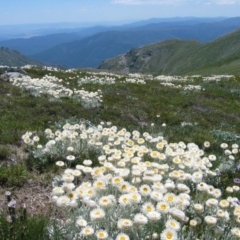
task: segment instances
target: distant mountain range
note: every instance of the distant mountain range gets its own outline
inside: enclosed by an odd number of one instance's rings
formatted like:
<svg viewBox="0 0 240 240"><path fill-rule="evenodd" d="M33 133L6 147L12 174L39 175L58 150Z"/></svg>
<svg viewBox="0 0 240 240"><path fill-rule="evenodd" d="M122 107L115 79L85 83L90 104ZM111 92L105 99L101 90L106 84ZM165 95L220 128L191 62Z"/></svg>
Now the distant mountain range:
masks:
<svg viewBox="0 0 240 240"><path fill-rule="evenodd" d="M4 26L0 26L0 46L2 46L17 50L26 55L33 55L56 46L60 44L70 42L94 35L101 32L112 31L119 31L126 30L142 26L149 24L158 23L159 27L180 26L192 25L200 23L215 22L223 20L223 18L200 18L186 17L184 18L177 17L173 18L154 18L137 22L116 26L102 26L98 25L89 27L84 27L80 28L81 24L77 29L78 24L68 24L64 23L60 24L49 24L48 29L46 24L36 25L30 25ZM31 35L37 34L38 36L31 37L6 39L10 33L14 34L21 33L27 35Z"/></svg>
<svg viewBox="0 0 240 240"><path fill-rule="evenodd" d="M124 73L150 73L156 75L164 74L165 75L185 75L200 74L204 75L215 74L240 74L240 29L221 37L211 42L205 43L200 43L196 41L186 41L177 39L165 41L153 44L147 45L137 49L133 49L125 54L112 59L105 60L100 66L99 69L109 70Z"/></svg>
<svg viewBox="0 0 240 240"><path fill-rule="evenodd" d="M240 17L226 19L222 18L199 18L187 17L185 18L159 19L151 19L119 26L98 26L76 29L72 33L68 28L66 33L59 33L29 38L15 39L0 41L0 46L6 47L17 50L26 55L31 59L35 59L48 65L57 65L69 68L84 68L88 67L96 68L100 65L101 68L112 65L106 59L112 58L125 53L132 49L131 53L134 53L136 48L162 41L166 44L165 40L174 39L176 43L182 44L191 49L192 45L203 46L199 42L205 43L214 40L239 28L240 26ZM192 40L191 43L182 41L179 40ZM130 68L129 71L135 71ZM5 62L9 62L6 58ZM21 64L19 59L18 64ZM4 64L3 57L2 64Z"/></svg>
<svg viewBox="0 0 240 240"><path fill-rule="evenodd" d="M19 51L23 54L28 55L34 54L42 51L48 48L51 48L59 44L60 44L73 41L79 39L80 36L76 33L59 33L57 34L50 34L52 35L34 37L27 39L22 38L18 39L14 39L2 41L0 41L0 46L2 46Z"/></svg>
<svg viewBox="0 0 240 240"><path fill-rule="evenodd" d="M19 52L15 50L11 50L7 48L3 47L0 47L0 65L7 66L16 67L20 67L28 64L33 65L43 65L41 62L27 57L23 55Z"/></svg>
<svg viewBox="0 0 240 240"><path fill-rule="evenodd" d="M209 41L217 37L236 29L240 24L238 18L229 19L221 18L202 18L186 17L184 18L176 17L174 18L155 18L117 26L96 26L81 28L77 28L77 24L72 26L67 24L50 25L47 31L52 31L54 34L42 36L37 36L29 38L22 38L0 41L0 46L6 47L17 50L26 55L47 63L64 65L67 67L96 67L104 60L124 53L134 47L138 47L147 44L172 38L191 39L196 39L200 41ZM29 34L34 34L33 25L15 27L16 32L22 29L26 31L26 35L30 30ZM3 33L7 31L13 32L15 26L0 26L1 34L0 39L6 37ZM41 29L35 29L35 33L46 31L46 26L35 26ZM214 24L218 24L216 31L212 31ZM61 33L54 33L59 30L64 31ZM197 28L201 29L200 33L197 32ZM221 26L219 30L219 23ZM69 28L71 26L76 28Z"/></svg>
<svg viewBox="0 0 240 240"><path fill-rule="evenodd" d="M116 28L124 28L140 26L145 25L150 23L167 22L183 22L187 20L191 20L196 23L197 22L213 22L223 20L227 18L225 17L202 18L190 17L175 17L171 18L153 18L145 20L132 21L128 20L122 21L117 21L105 22L107 21L99 22L69 22L47 23L39 23L7 25L0 25L0 40L4 40L24 38L24 39L38 36L42 36L51 34L81 32L88 29L95 28L96 26L100 26L103 28L115 29Z"/></svg>
<svg viewBox="0 0 240 240"><path fill-rule="evenodd" d="M170 23L153 23L145 25L122 30L111 30L95 34L73 42L64 43L36 54L30 56L44 62L51 64L59 64L71 68L98 67L103 60L125 53L131 49L139 47L144 45L169 39L196 40L202 42L206 42L211 41L240 27L240 17L236 18L232 18L217 22L212 22L196 24L190 24L189 21Z"/></svg>

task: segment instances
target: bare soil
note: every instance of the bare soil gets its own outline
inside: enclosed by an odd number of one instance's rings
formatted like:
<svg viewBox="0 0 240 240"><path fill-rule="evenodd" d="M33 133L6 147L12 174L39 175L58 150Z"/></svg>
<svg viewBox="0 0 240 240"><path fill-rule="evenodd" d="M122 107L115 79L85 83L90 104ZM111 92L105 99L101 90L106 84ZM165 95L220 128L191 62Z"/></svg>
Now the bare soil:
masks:
<svg viewBox="0 0 240 240"><path fill-rule="evenodd" d="M51 186L43 186L36 182L30 182L19 188L10 188L0 187L0 212L6 212L7 210L7 202L5 194L6 190L11 192L12 199L15 199L17 203L15 208L22 208L25 204L27 211L28 215L47 215L50 213L51 207L52 206L50 194L51 190Z"/></svg>
<svg viewBox="0 0 240 240"><path fill-rule="evenodd" d="M11 198L17 201L16 207L17 209L22 208L25 204L27 211L27 213L32 216L35 215L48 215L50 212L52 204L51 199L51 191L52 189L51 184L44 180L44 175L42 176L36 173L33 179L29 179L25 184L20 187L12 186L11 187L7 186L0 186L0 213L7 212L7 200L5 195L6 191L11 192ZM7 145L8 148L12 150L12 154L5 159L1 159L0 164L0 168L2 164L7 164L8 166L12 164L17 164L22 163L26 159L28 155L20 145L20 147L12 145Z"/></svg>

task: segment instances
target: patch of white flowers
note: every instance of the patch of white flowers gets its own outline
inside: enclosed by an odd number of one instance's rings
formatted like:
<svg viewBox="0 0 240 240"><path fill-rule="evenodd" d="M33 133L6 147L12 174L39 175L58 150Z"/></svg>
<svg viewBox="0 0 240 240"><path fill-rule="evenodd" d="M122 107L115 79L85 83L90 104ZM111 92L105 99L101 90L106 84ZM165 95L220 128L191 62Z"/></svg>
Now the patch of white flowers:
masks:
<svg viewBox="0 0 240 240"><path fill-rule="evenodd" d="M94 92L89 92L83 89L78 90L76 89L70 90L72 89L62 86L63 80L58 78L54 76L45 75L45 76L40 79L41 78L32 78L29 76L24 76L15 78L11 78L10 81L13 85L29 91L35 96L38 96L42 94L46 94L56 99L59 99L63 97L69 97L77 99L82 103L84 107L88 108L92 108L97 107L101 104L102 100L102 95L101 90Z"/></svg>
<svg viewBox="0 0 240 240"><path fill-rule="evenodd" d="M102 84L100 85L107 84L105 85L115 84L115 82L116 78L114 77L108 76L100 77L92 75L93 76L87 76L83 78L80 78L78 81L78 85L81 86L85 84L91 83L98 84Z"/></svg>
<svg viewBox="0 0 240 240"><path fill-rule="evenodd" d="M204 77L203 76L203 80L209 82L213 82L211 81L218 82L224 79L230 79L235 77L232 75L212 75L214 76Z"/></svg>
<svg viewBox="0 0 240 240"><path fill-rule="evenodd" d="M81 124L66 124L60 129L54 132L50 129L45 129L45 134L48 140L44 146L39 147L37 136L30 132L23 135L22 140L34 150L44 152L56 157L56 164L61 167L65 166L63 173L54 179L52 193L52 199L62 217L58 221L57 226L68 239L136 239L140 240L151 239L171 240L180 239L240 239L240 203L237 197L240 188L236 186L230 186L225 190L217 187L209 182L217 183L219 170L212 169L213 162L220 161L217 156L201 149L194 143L185 143L181 141L176 143L170 143L161 135L152 135L146 131L142 134L137 130L129 132L124 128L120 129L109 124L100 123L97 127L88 126L82 122ZM97 152L96 159L82 159L82 164L78 164L73 168L67 167L67 163L77 161L80 151L92 151L93 149ZM226 159L232 154L231 162L238 158L238 144L233 144L229 150L228 144L224 143L221 146ZM50 233L54 234L54 226L49 228ZM204 147L209 148L211 143L205 142ZM92 166L93 161L98 161L98 166Z"/></svg>
<svg viewBox="0 0 240 240"><path fill-rule="evenodd" d="M89 92L82 87L82 89L71 88L65 86L70 84L71 80L78 79L78 87L82 86L86 84L92 84L109 85L115 84L118 82L124 84L145 84L149 81L155 80L159 81L162 86L180 89L187 91L202 91L206 90L200 85L188 84L183 84L186 83L201 79L208 82L213 81L228 80L235 77L231 75L216 75L208 77L202 77L201 75L185 76L168 76L162 75L154 77L151 75L137 74L119 75L111 73L98 71L86 72L86 77L80 77L81 72L80 72L75 69L62 70L52 67L46 66L42 68L53 72L57 71L65 73L70 73L73 75L68 77L68 82L51 75L52 73L41 78L32 78L28 76L13 76L10 80L12 84L28 91L34 96L39 96L42 94L48 94L50 101L60 101L60 99L64 97L73 98L80 102L84 108L96 108L102 105L103 101L103 96L101 90ZM21 68L26 69L37 68L33 65L27 65Z"/></svg>
<svg viewBox="0 0 240 240"><path fill-rule="evenodd" d="M186 81L186 78L184 77L176 76L172 76L160 75L155 77L154 76L154 80L157 80L165 82L181 81Z"/></svg>
<svg viewBox="0 0 240 240"><path fill-rule="evenodd" d="M57 67L43 66L43 69L50 71L60 71L60 69L56 68ZM28 64L20 68L25 69L33 69L38 67L36 65L32 65Z"/></svg>
<svg viewBox="0 0 240 240"><path fill-rule="evenodd" d="M181 89L186 90L205 90L199 85L184 85L186 86L178 85L174 84L170 82L163 82L159 84L161 84L161 85L169 87Z"/></svg>
<svg viewBox="0 0 240 240"><path fill-rule="evenodd" d="M181 127L190 126L195 126L199 124L195 122L194 123L190 122L184 122L186 121L182 122L181 123Z"/></svg>
<svg viewBox="0 0 240 240"><path fill-rule="evenodd" d="M125 81L127 82L125 83L130 83L143 84L147 84L145 83L147 82L142 79L128 78L127 77Z"/></svg>
<svg viewBox="0 0 240 240"><path fill-rule="evenodd" d="M216 75L205 77L200 76L202 75L183 76L172 76L160 75L153 78L154 80L158 80L164 82L179 82L192 81L192 82L196 80L197 79L204 79L202 80L208 82L215 81L217 82L223 80L228 80L234 78L234 75Z"/></svg>

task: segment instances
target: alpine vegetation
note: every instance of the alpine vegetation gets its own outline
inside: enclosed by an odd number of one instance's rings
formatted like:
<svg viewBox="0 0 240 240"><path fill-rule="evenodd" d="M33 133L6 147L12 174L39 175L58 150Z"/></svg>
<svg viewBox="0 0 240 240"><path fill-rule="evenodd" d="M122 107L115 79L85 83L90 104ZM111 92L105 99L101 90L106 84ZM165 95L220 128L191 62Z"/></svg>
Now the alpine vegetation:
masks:
<svg viewBox="0 0 240 240"><path fill-rule="evenodd" d="M187 86L176 85L172 83L168 82L164 82L160 84L168 87L177 88L183 88L183 90L203 90L201 86L197 85L185 85Z"/></svg>
<svg viewBox="0 0 240 240"><path fill-rule="evenodd" d="M100 77L92 75L90 76L85 76L84 78L80 78L78 81L78 85L81 86L85 84L89 84L90 83L103 85L104 83L104 85L107 84L105 85L111 84L115 84L115 79L117 78L113 77L105 76L104 77Z"/></svg>
<svg viewBox="0 0 240 240"><path fill-rule="evenodd" d="M61 174L55 176L52 185L52 200L55 205L55 212L48 229L50 239L78 239L119 239L123 240L134 239L144 240L149 239L171 240L180 239L240 239L240 224L239 180L235 179L231 185L223 186L220 175L226 171L221 163L228 162L234 167L232 171L238 171L236 167L239 162L239 145L223 143L219 146L222 151L221 155L208 152L212 143L205 141L202 150L196 143L174 142L168 142L162 134L150 131L141 133L137 130L129 131L125 128L113 127L110 122L102 122L94 127L90 122L81 120L74 123L68 120L56 129L46 129L43 139L31 132L25 133L22 138L36 162L48 159L62 169ZM39 141L46 142L40 146Z"/></svg>
<svg viewBox="0 0 240 240"><path fill-rule="evenodd" d="M39 96L42 94L46 94L53 98L55 101L60 99L64 97L67 97L76 99L80 101L84 107L88 108L92 108L97 107L101 104L102 99L101 98L101 92L100 90L95 92L89 92L83 89L78 89L80 90L74 89L72 90L62 85L62 79L58 79L57 77L53 76L46 75L40 79L38 78L32 78L28 76L26 76L18 78L13 78L9 81L13 83L12 84L30 92L33 96Z"/></svg>

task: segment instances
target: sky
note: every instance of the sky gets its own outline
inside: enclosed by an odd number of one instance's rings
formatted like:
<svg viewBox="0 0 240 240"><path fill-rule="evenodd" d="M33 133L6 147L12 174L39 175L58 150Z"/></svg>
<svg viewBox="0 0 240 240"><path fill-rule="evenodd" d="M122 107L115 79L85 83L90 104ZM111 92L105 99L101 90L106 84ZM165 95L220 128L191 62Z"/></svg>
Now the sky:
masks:
<svg viewBox="0 0 240 240"><path fill-rule="evenodd" d="M0 0L0 25L48 23L69 22L99 23L108 22L131 22L153 18L188 17L188 16L201 17L235 17L240 16L240 0Z"/></svg>

